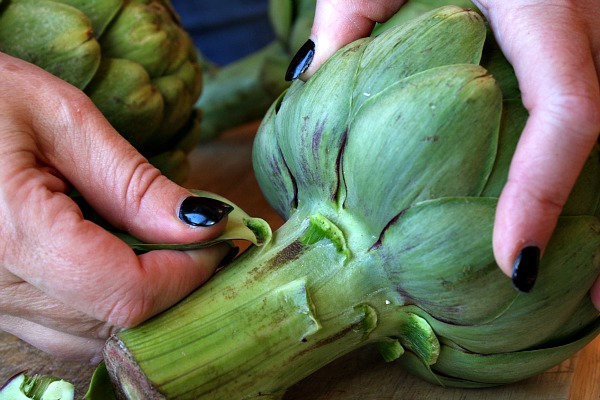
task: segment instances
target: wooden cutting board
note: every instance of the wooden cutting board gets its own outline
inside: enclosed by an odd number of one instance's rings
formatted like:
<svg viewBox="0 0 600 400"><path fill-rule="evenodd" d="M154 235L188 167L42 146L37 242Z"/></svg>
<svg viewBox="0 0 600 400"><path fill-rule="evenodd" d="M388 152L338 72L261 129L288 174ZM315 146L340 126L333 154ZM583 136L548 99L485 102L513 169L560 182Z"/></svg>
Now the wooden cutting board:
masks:
<svg viewBox="0 0 600 400"><path fill-rule="evenodd" d="M430 400L438 399L451 400L600 400L600 336L572 358L541 375L513 385L481 390L447 389L431 385L411 376L394 363L385 363L373 348L367 347L346 355L291 388L285 396L285 400ZM191 154L193 177L187 182L188 187L216 192L230 199L250 214L265 219L275 228L283 222L268 205L259 190L251 168L251 147L256 124L251 124L240 129L229 132L217 140L200 146ZM0 385L13 375L23 370L40 374L51 374L73 382L76 386L76 398L82 398L95 367L81 363L61 361L43 353L7 333L0 331Z"/></svg>

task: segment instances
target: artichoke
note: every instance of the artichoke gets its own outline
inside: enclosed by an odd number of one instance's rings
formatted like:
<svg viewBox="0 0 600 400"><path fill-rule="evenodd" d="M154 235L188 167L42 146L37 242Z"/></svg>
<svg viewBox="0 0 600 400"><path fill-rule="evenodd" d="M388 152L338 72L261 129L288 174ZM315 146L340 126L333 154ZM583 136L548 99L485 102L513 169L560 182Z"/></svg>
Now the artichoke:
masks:
<svg viewBox="0 0 600 400"><path fill-rule="evenodd" d="M435 384L464 387L484 387L514 382L539 373L570 357L600 333L600 318L589 297L589 289L600 271L600 164L597 148L591 155L563 213L541 263L537 285L530 294L518 293L494 263L491 237L497 198L507 176L507 167L527 116L512 69L500 52L479 13L448 5L354 43L337 52L307 83L297 81L271 106L258 131L253 156L257 179L270 204L288 221L260 246L252 246L198 290L170 310L139 326L110 337L105 349L106 366L121 398L217 399L282 398L285 389L335 359L368 343L377 346L386 361L402 362L410 371Z"/></svg>
<svg viewBox="0 0 600 400"><path fill-rule="evenodd" d="M118 132L167 175L179 182L184 180L188 170L186 154L192 149L200 135L199 115L194 106L202 89L201 72L196 50L189 36L180 25L178 17L167 0L4 0L0 5L0 51L33 63L84 91Z"/></svg>

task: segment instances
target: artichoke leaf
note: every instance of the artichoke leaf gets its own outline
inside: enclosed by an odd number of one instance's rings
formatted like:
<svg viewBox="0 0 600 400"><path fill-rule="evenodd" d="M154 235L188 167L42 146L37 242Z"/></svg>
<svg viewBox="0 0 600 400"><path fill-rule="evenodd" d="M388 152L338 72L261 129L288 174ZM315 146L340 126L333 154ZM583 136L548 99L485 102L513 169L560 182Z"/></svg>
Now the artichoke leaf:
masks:
<svg viewBox="0 0 600 400"><path fill-rule="evenodd" d="M101 361L97 366L93 374L87 391L82 400L117 400L117 398L112 385L105 362Z"/></svg>
<svg viewBox="0 0 600 400"><path fill-rule="evenodd" d="M479 15L472 11L453 6L448 6L425 14L380 35L366 48L360 62L356 81L361 83L354 88L354 107L358 108L369 97L375 95L400 79L434 67L453 64L479 64L486 35L486 31Z"/></svg>
<svg viewBox="0 0 600 400"><path fill-rule="evenodd" d="M57 76L80 89L84 89L91 80L99 67L101 56L100 44L94 39L92 26L90 20L79 10L69 5L50 0L13 0L6 5L0 16L0 51L32 63ZM69 29L65 30L66 25Z"/></svg>
<svg viewBox="0 0 600 400"><path fill-rule="evenodd" d="M343 207L364 216L365 221L377 236L393 218L412 204L424 200L450 196L476 196L480 194L492 168L496 152L497 138L501 112L501 94L495 81L478 65L452 65L430 69L402 80L365 102L356 114L350 126L341 166L347 193ZM476 135L472 130L473 125L478 127ZM369 190L370 196L364 196L365 190Z"/></svg>
<svg viewBox="0 0 600 400"><path fill-rule="evenodd" d="M463 387L465 381L471 381L497 385L515 382L539 374L552 367L559 364L590 343L600 332L600 320L597 320L588 330L582 333L580 338L559 346L506 353L488 354L480 354L462 351L457 348L443 345L437 362L433 367L434 372L440 374L439 378L444 385L451 386L457 386L452 380L446 380L445 377L461 377L457 381Z"/></svg>
<svg viewBox="0 0 600 400"><path fill-rule="evenodd" d="M228 216L228 220L225 229L217 238L204 242L185 244L168 244L146 243L139 240L128 234L120 232L115 232L115 235L122 239L134 250L146 251L166 249L173 250L188 250L199 249L211 246L218 243L236 240L246 240L255 245L260 246L270 241L272 233L270 227L267 222L259 218L255 218L248 216L245 212L225 198L212 193L198 190L191 190L195 195L217 199L232 205L234 209Z"/></svg>
<svg viewBox="0 0 600 400"><path fill-rule="evenodd" d="M124 3L124 0L104 0L100 1L80 0L54 0L54 1L70 5L83 12L91 21L95 37L97 38L101 36L104 31L121 9Z"/></svg>
<svg viewBox="0 0 600 400"><path fill-rule="evenodd" d="M102 112L117 131L129 141L134 147L143 152L143 147L162 120L165 105L161 94L151 82L147 71L139 64L126 59L104 57L102 61L98 72L88 87L85 92Z"/></svg>
<svg viewBox="0 0 600 400"><path fill-rule="evenodd" d="M498 82L502 92L504 100L521 100L521 94L518 81L513 68L504 55L495 39L494 35L488 24L486 39L480 64L490 72Z"/></svg>
<svg viewBox="0 0 600 400"><path fill-rule="evenodd" d="M125 58L138 63L143 66L152 78L170 73L178 68L183 62L189 58L189 36L174 23L172 14L168 7L156 1L151 2L127 2L110 27L99 40L106 55L115 58Z"/></svg>
<svg viewBox="0 0 600 400"><path fill-rule="evenodd" d="M600 180L597 179L600 174L600 147L597 143L588 157L568 198L560 215L594 215L597 211L600 201Z"/></svg>
<svg viewBox="0 0 600 400"><path fill-rule="evenodd" d="M274 104L270 107L262 121L260 130L258 131L253 144L252 160L256 178L260 188L265 197L273 209L281 216L288 220L291 212L297 208L297 192L296 183L287 166L277 143L276 128L276 113L286 92L284 92Z"/></svg>
<svg viewBox="0 0 600 400"><path fill-rule="evenodd" d="M364 43L373 39L366 38L345 47L326 62L307 83L295 81L287 92L277 113L276 124L277 140L280 146L284 159L297 183L298 191L298 203L310 203L318 199L335 199L339 185L338 158L345 137L350 105L347 94L351 92L354 79L352 71L355 71L360 55L365 48ZM348 72L343 74L332 72L341 70Z"/></svg>
<svg viewBox="0 0 600 400"><path fill-rule="evenodd" d="M569 320L575 318L575 326L587 317L576 312L585 297L589 297L589 289L600 272L600 222L597 218L589 216L576 217L560 217L556 228L540 264L538 277L535 288L532 292L519 295L502 314L493 320L486 323L471 325L460 325L439 320L415 308L410 311L425 318L437 333L455 342L468 351L480 353L495 353L516 351L540 345L547 341L558 342L564 339L557 336L555 332L560 331L570 334L569 330L563 327L573 325ZM548 298L561 299L548 307ZM511 285L509 279L502 280L508 289ZM490 302L496 301L496 292L489 289L487 293L494 293L494 297ZM478 300L484 303L487 296L483 294ZM580 240L571 240L574 236Z"/></svg>
<svg viewBox="0 0 600 400"><path fill-rule="evenodd" d="M192 98L183 81L177 75L167 75L162 77L152 80L152 84L160 93L164 102L163 115L160 124L155 129L148 139L148 143L145 147L150 151L163 148L172 139L185 124L193 111L193 106L196 99Z"/></svg>
<svg viewBox="0 0 600 400"><path fill-rule="evenodd" d="M497 199L466 198L444 198L421 202L407 209L386 229L376 250L380 253L390 280L396 285L399 292L432 316L450 323L479 324L492 321L515 300L517 293L495 263L492 248L492 231ZM493 298L488 299L490 293L494 293Z"/></svg>
<svg viewBox="0 0 600 400"><path fill-rule="evenodd" d="M487 197L499 197L502 190L507 180L509 167L520 136L529 114L522 104L520 99L503 101L502 114L499 132L498 145L498 151L494 166L483 191L481 195Z"/></svg>

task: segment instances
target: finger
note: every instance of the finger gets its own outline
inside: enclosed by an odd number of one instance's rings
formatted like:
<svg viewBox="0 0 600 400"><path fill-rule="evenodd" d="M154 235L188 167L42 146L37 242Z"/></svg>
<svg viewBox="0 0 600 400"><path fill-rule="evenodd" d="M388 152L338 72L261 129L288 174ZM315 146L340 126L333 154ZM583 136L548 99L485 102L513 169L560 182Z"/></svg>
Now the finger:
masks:
<svg viewBox="0 0 600 400"><path fill-rule="evenodd" d="M535 281L539 256L546 246L564 204L598 136L600 129L600 92L597 74L589 42L576 11L565 7L528 6L520 8L516 14L507 2L495 2L496 8L489 10L488 16L501 46L514 67L521 86L523 101L530 114L511 164L508 180L499 200L494 231L494 251L497 262L507 275L512 275L517 288L528 292Z"/></svg>
<svg viewBox="0 0 600 400"><path fill-rule="evenodd" d="M53 167L77 189L96 211L118 228L125 230L144 241L168 243L186 243L205 240L216 236L224 227L223 219L232 208L217 201L197 199L191 205L184 201L192 195L185 189L168 180L130 145L122 136L117 133L84 93L40 69L20 60L12 59L13 68L8 69L3 79L16 82L23 87L15 92L24 94L36 93L35 98L23 98L12 103L25 104L19 109L11 110L11 115L21 117L21 122L35 139L37 163ZM190 218L180 218L183 204L184 212L192 212L200 223L190 223ZM22 133L22 127L12 127Z"/></svg>
<svg viewBox="0 0 600 400"><path fill-rule="evenodd" d="M322 64L338 50L347 44L363 37L369 36L376 22L383 22L390 18L407 1L385 1L381 0L371 1L319 0L316 5L315 16L309 40L298 52L291 64L286 75L286 80L292 80L300 77L304 80L308 79Z"/></svg>
<svg viewBox="0 0 600 400"><path fill-rule="evenodd" d="M37 348L47 353L62 359L87 362L94 365L100 362L102 358L102 351L105 341L98 339L91 339L67 334L63 332L54 330L27 320L17 317L12 316L0 315L0 325L3 330L19 338Z"/></svg>

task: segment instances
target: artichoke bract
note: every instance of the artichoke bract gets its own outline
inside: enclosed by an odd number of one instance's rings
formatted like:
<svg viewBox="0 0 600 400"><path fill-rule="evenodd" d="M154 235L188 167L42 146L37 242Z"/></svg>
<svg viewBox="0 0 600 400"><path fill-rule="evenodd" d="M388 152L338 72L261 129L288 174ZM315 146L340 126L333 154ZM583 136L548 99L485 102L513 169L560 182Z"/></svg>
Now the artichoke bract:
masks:
<svg viewBox="0 0 600 400"><path fill-rule="evenodd" d="M258 183L272 206L287 220L262 247L253 246L177 306L138 327L119 333L108 340L104 359L120 396L127 398L212 399L281 398L287 388L338 357L367 344L375 345L387 361L401 362L415 374L433 383L461 387L484 387L514 382L538 374L573 355L600 333L600 317L590 300L589 289L600 271L600 221L598 217L600 174L598 148L591 155L560 219L542 261L536 287L528 294L518 293L495 264L492 248L492 231L498 195L507 178L508 165L527 117L511 67L506 61L478 13L449 5L388 29L376 37L361 39L338 51L307 83L297 81L271 106L256 136L253 157Z"/></svg>
<svg viewBox="0 0 600 400"><path fill-rule="evenodd" d="M168 0L6 0L0 4L0 51L33 63L84 91L118 132L167 175L180 182L186 177L188 168L186 155L198 140L200 133L199 114L194 106L202 90L201 72L196 50L189 36L180 23Z"/></svg>

